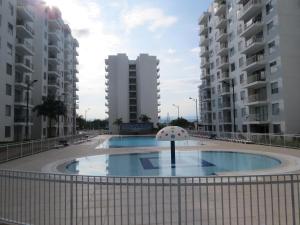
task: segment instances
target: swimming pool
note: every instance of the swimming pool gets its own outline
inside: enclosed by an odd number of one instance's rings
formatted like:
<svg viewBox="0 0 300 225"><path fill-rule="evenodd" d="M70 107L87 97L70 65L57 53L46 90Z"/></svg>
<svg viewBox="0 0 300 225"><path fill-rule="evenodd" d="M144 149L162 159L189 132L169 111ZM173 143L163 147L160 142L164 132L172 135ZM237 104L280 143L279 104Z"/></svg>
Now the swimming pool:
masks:
<svg viewBox="0 0 300 225"><path fill-rule="evenodd" d="M278 166L282 163L274 158L263 155L237 152L217 151L176 151L176 168L171 168L170 163L170 151L162 151L160 152L127 154L105 155L99 155L79 158L68 164L65 168L66 172L83 175L108 176L209 176L224 172L248 171L270 169Z"/></svg>
<svg viewBox="0 0 300 225"><path fill-rule="evenodd" d="M155 136L118 136L116 137L112 137L100 145L99 148L121 148L142 147L156 147L154 146L161 147L168 147L170 146L170 142L158 141L156 140ZM184 141L176 141L176 146L196 146L203 145L203 143L199 141L193 140L188 140Z"/></svg>

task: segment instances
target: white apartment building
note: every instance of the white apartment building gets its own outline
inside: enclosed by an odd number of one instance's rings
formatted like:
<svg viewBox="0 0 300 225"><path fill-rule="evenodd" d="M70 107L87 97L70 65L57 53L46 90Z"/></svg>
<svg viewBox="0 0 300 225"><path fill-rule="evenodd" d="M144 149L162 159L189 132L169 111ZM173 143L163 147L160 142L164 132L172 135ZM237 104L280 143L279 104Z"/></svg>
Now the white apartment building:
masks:
<svg viewBox="0 0 300 225"><path fill-rule="evenodd" d="M78 80L76 77L77 52L78 42L72 37L70 29L62 20L60 11L56 8L49 8L43 1L37 0L0 0L0 75L2 79L0 91L0 142L18 140L22 140L26 138L44 138L48 136L48 132L52 132L52 134L66 135L74 133L76 128L75 120L76 112L76 83ZM42 103L43 99L52 94L57 99L63 100L68 108L68 115L64 118L60 118L60 133L57 132L58 124L54 124L54 131L49 131L47 118L38 117L31 111L34 106ZM27 115L27 100L28 102L28 118Z"/></svg>
<svg viewBox="0 0 300 225"><path fill-rule="evenodd" d="M123 123L130 123L135 124L140 122L139 117L144 114L151 118L150 122L156 127L159 119L160 93L159 84L159 60L154 56L150 56L147 54L140 54L136 60L129 60L127 54L119 54L114 56L110 56L105 60L106 68L106 99L107 101L106 106L108 109L107 113L109 117L109 130L114 133L118 132L118 126L113 123L118 119L121 118Z"/></svg>
<svg viewBox="0 0 300 225"><path fill-rule="evenodd" d="M299 102L300 92L300 76L299 72L300 58L299 44L300 36L300 9L299 0L214 0L206 12L199 18L200 32L199 30L201 53L200 51L202 75L201 73L202 84L199 88L199 95L201 111L201 119L206 131L223 132L285 133L300 133L300 106Z"/></svg>

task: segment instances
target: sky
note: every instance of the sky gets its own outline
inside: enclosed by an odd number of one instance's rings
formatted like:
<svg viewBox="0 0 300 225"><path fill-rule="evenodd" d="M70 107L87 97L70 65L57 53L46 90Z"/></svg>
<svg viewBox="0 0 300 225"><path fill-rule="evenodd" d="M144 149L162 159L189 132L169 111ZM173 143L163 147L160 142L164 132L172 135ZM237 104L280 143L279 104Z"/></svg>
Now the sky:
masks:
<svg viewBox="0 0 300 225"><path fill-rule="evenodd" d="M78 115L84 115L87 109L87 119L103 119L107 117L105 103L105 59L110 55L114 55L118 53L126 53L131 59L135 59L141 53L147 53L158 57L160 62L161 118L166 117L168 113L171 117L177 117L177 109L172 104L180 105L180 116L187 117L195 117L195 103L188 97L198 98L198 87L200 79L199 38L198 34L199 30L198 21L200 16L209 6L212 0L46 0L47 4L59 7L62 12L63 18L70 26L74 37L78 39L80 46L78 50L79 54L78 76L79 80L79 106Z"/></svg>

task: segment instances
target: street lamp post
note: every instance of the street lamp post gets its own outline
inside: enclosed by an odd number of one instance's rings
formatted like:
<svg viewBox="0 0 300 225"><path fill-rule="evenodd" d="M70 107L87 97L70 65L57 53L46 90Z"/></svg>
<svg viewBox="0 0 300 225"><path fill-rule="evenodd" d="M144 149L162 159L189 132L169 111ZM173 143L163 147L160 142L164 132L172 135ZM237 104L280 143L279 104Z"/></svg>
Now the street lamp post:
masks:
<svg viewBox="0 0 300 225"><path fill-rule="evenodd" d="M195 102L196 114L197 128L198 131L199 122L198 115L198 99L196 98L189 97L189 99Z"/></svg>
<svg viewBox="0 0 300 225"><path fill-rule="evenodd" d="M227 86L232 88L232 97L233 113L233 131L236 132L236 122L235 107L235 88L234 79L231 79L230 82L223 81L224 84L229 85Z"/></svg>
<svg viewBox="0 0 300 225"><path fill-rule="evenodd" d="M29 92L31 87L33 87L34 83L35 83L39 80L34 80L30 82L29 81L27 82L26 91L26 119L25 134L25 140L28 140L29 132Z"/></svg>
<svg viewBox="0 0 300 225"><path fill-rule="evenodd" d="M177 105L173 104L173 106L177 108L178 120L179 118L179 107L180 109L179 105Z"/></svg>
<svg viewBox="0 0 300 225"><path fill-rule="evenodd" d="M89 108L85 110L85 126L87 129L87 125L86 127L87 123L87 112L91 109Z"/></svg>

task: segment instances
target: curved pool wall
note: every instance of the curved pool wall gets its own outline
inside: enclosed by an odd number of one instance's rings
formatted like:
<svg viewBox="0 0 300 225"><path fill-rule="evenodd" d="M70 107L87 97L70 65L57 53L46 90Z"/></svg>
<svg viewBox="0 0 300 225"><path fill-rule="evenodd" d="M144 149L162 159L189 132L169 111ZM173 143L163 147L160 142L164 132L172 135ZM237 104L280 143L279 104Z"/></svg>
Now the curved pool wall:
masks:
<svg viewBox="0 0 300 225"><path fill-rule="evenodd" d="M170 142L166 141L158 141L155 136L115 136L117 137L112 137L103 142L98 148L123 148L142 147L168 147L170 146ZM176 141L176 146L196 146L203 145L203 143L199 141L195 140L187 140L183 141Z"/></svg>
<svg viewBox="0 0 300 225"><path fill-rule="evenodd" d="M234 172L251 171L271 169L279 166L281 162L274 158L264 155L248 153L220 151L176 151L176 167L171 169L170 162L170 151L161 151L163 152L141 153L102 155L90 156L76 159L65 166L65 172L74 174L100 176L212 176L221 173Z"/></svg>

